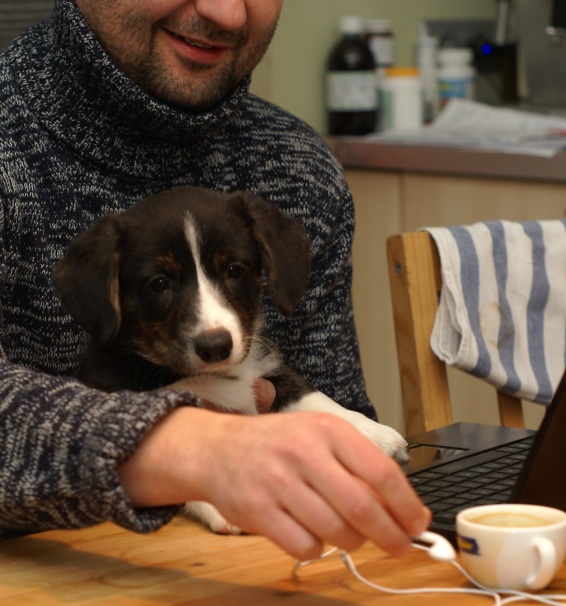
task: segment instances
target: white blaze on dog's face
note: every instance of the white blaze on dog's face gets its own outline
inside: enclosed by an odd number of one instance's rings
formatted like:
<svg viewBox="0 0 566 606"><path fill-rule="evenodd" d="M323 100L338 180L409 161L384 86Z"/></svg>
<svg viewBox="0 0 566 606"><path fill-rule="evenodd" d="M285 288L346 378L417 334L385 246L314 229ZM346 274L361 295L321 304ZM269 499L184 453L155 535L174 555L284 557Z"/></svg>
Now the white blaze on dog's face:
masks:
<svg viewBox="0 0 566 606"><path fill-rule="evenodd" d="M190 212L186 212L185 221L185 232L194 262L198 287L195 309L196 313L196 322L191 331L195 347L196 363L200 370L217 366L232 365L241 363L247 354L247 348L244 344L244 329L240 318L226 296L222 292L216 279L207 274L207 270L202 260L202 236L198 223ZM225 269L234 273L240 272L243 268L234 260L231 267Z"/></svg>

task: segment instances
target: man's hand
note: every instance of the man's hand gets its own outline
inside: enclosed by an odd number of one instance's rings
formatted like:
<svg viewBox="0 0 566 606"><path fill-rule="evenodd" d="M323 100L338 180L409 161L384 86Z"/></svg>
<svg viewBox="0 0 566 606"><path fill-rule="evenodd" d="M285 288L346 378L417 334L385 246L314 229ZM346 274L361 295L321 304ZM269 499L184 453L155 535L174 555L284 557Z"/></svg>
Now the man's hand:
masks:
<svg viewBox="0 0 566 606"><path fill-rule="evenodd" d="M136 507L178 504L193 500L207 501L213 504L228 521L248 532L265 536L297 559L310 559L319 555L325 543L350 551L369 539L393 555L403 555L409 551L411 544L410 536L419 534L427 528L431 514L419 500L398 465L348 423L334 416L321 413L295 412L254 416L230 415L188 407L182 407L173 411L148 434L132 458L119 468L120 482Z"/></svg>

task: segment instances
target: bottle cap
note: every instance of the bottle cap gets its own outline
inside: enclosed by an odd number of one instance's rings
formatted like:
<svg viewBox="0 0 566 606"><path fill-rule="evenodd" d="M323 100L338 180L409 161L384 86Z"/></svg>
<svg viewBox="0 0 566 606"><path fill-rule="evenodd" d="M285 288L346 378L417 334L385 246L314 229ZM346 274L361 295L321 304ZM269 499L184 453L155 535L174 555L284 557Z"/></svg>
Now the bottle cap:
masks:
<svg viewBox="0 0 566 606"><path fill-rule="evenodd" d="M473 58L473 54L471 48L447 48L443 49L439 49L438 58L441 63L446 66L457 66L470 64Z"/></svg>
<svg viewBox="0 0 566 606"><path fill-rule="evenodd" d="M345 15L340 18L340 31L344 34L359 34L363 33L364 29L364 23L362 18L357 16L351 15Z"/></svg>
<svg viewBox="0 0 566 606"><path fill-rule="evenodd" d="M418 68L414 67L389 67L391 68L386 68L385 73L387 77L419 77L419 72Z"/></svg>

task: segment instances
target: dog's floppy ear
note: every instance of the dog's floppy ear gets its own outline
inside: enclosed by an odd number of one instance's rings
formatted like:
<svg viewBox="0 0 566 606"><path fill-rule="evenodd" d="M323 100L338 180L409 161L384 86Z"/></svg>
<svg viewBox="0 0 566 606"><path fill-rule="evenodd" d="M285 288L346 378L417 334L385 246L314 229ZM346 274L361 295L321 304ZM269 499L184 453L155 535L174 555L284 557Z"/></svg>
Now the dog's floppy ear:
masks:
<svg viewBox="0 0 566 606"><path fill-rule="evenodd" d="M118 227L118 218L114 215L109 215L95 222L92 227L77 236L71 244L63 258L57 263L53 275L54 288L66 311L89 333L103 344L109 344L117 334L121 321L121 313L119 291L119 251L120 233Z"/></svg>
<svg viewBox="0 0 566 606"><path fill-rule="evenodd" d="M248 192L237 192L236 195L242 199L253 222L253 231L255 239L259 243L267 276L269 295L274 305L286 316L290 316L306 291L310 275L310 241L304 228L292 218L284 213L276 206Z"/></svg>

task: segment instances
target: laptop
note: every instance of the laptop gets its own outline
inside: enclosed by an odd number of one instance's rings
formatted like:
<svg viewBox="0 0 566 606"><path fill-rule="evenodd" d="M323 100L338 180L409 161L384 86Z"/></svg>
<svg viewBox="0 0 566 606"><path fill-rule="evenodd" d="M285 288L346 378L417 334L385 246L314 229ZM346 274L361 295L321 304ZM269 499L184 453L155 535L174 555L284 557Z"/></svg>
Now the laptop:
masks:
<svg viewBox="0 0 566 606"><path fill-rule="evenodd" d="M467 507L484 504L507 502L530 503L555 507L566 511L566 375L565 371L538 431L468 423L458 423L407 438L410 460L402 465L409 481L433 514L430 529L444 536L456 545L455 519L457 512Z"/></svg>

